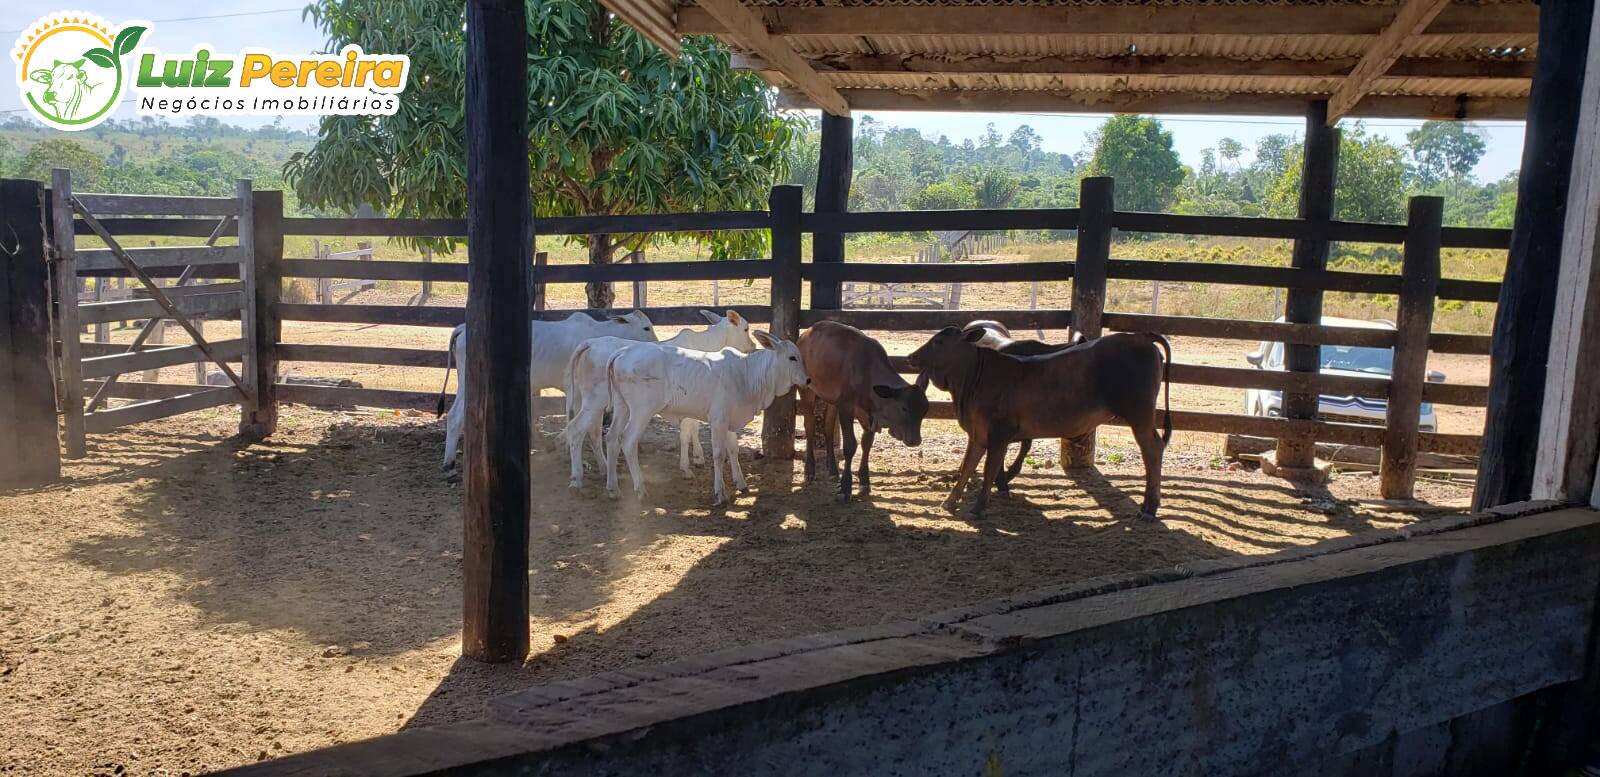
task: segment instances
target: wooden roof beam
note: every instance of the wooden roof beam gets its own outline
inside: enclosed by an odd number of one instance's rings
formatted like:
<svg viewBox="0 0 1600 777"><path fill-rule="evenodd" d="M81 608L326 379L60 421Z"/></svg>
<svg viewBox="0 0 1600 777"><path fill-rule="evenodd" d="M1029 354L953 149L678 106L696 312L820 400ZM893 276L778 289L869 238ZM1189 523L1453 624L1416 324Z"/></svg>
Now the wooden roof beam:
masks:
<svg viewBox="0 0 1600 777"><path fill-rule="evenodd" d="M1410 38L1425 31L1446 8L1451 6L1451 0L1407 0L1390 23L1368 46L1360 61L1329 100L1327 122L1330 127L1353 109L1399 57L1405 42Z"/></svg>
<svg viewBox="0 0 1600 777"><path fill-rule="evenodd" d="M1343 4L1264 8L1253 6L1174 6L1154 8L1142 5L927 7L899 6L738 7L762 23L763 31L775 36L826 35L1024 35L1380 35L1400 19L1399 13L1367 5ZM1445 3L1428 32L1435 34L1489 34L1511 36L1535 35L1539 29L1536 4L1492 4L1480 5ZM725 34L731 29L709 6L728 7L730 0L716 0L696 6L680 6L677 15L677 34Z"/></svg>
<svg viewBox="0 0 1600 777"><path fill-rule="evenodd" d="M1133 56L1077 58L1055 56L1032 58L984 56L960 57L889 54L850 54L807 57L811 67L820 73L963 75L998 75L1017 74L1040 75L1318 77L1348 76L1361 60L1357 56L1320 60L1247 60L1205 56ZM1532 59L1448 59L1429 57L1409 57L1396 60L1387 73L1389 77L1438 78L1532 79ZM759 72L775 72L777 68L758 56L743 54L733 55L734 68Z"/></svg>
<svg viewBox="0 0 1600 777"><path fill-rule="evenodd" d="M1307 102L1322 96L1236 93L1200 94L1185 92L1061 92L982 90L903 91L868 89L844 89L839 92L857 110L1180 114L1303 116ZM1522 120L1527 113L1527 97L1499 98L1459 96L1405 96L1373 95L1360 102L1348 115L1372 118ZM779 105L786 108L817 108L804 94L788 89L780 90Z"/></svg>
<svg viewBox="0 0 1600 777"><path fill-rule="evenodd" d="M796 51L780 38L771 35L761 17L735 0L700 0L699 8L710 14L737 43L761 56L774 65L797 88L824 110L836 116L848 116L851 107L836 89L825 82Z"/></svg>

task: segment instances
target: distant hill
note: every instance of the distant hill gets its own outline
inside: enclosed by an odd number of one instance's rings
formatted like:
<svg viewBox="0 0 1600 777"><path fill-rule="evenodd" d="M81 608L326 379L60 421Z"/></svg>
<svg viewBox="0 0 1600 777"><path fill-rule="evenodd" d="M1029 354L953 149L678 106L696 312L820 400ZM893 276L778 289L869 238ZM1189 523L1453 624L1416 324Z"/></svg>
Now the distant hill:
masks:
<svg viewBox="0 0 1600 777"><path fill-rule="evenodd" d="M151 194L229 196L237 178L250 178L258 189L283 189L282 166L294 152L309 150L317 138L313 133L271 125L249 130L207 117L194 117L180 124L147 117L105 123L85 132L67 133L47 128L25 117L13 116L0 125L0 176L48 181L52 168L65 167L73 170L77 190ZM291 212L300 212L291 192L286 192L286 205Z"/></svg>

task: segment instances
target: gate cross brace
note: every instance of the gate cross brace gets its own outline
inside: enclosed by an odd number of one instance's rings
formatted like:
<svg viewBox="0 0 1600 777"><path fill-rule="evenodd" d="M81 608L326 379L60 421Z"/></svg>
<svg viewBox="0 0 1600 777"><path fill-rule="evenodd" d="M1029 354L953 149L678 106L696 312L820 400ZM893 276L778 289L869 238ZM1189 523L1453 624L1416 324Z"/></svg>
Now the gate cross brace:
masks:
<svg viewBox="0 0 1600 777"><path fill-rule="evenodd" d="M125 353L135 353L166 319L157 317L146 320ZM87 406L86 412L93 412L104 399L123 373L117 373L107 377L96 391ZM230 215L222 218L204 244L212 248L235 217ZM173 285L177 287L185 287L193 278L196 267L191 265L184 269Z"/></svg>
<svg viewBox="0 0 1600 777"><path fill-rule="evenodd" d="M234 388L248 401L252 400L251 394L242 384L241 380L225 361L217 357L199 329L184 315L180 312L172 301L148 274L144 272L110 233L79 200L75 195L71 201L72 207L83 219L86 225L102 239L113 254L149 291L153 300L184 328L204 355L219 367L232 383Z"/></svg>

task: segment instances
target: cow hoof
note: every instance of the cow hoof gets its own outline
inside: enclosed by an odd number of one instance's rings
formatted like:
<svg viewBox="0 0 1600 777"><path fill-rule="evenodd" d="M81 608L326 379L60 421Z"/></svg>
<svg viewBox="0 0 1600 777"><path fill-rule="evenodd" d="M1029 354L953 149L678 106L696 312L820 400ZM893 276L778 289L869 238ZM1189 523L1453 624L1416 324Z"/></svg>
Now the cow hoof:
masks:
<svg viewBox="0 0 1600 777"><path fill-rule="evenodd" d="M684 469L679 471L683 479L692 479L693 475L692 470Z"/></svg>
<svg viewBox="0 0 1600 777"><path fill-rule="evenodd" d="M750 487L747 485L737 487L738 494L745 495L750 493Z"/></svg>
<svg viewBox="0 0 1600 777"><path fill-rule="evenodd" d="M618 492L616 490L608 488L606 493L609 498L615 500L619 498Z"/></svg>
<svg viewBox="0 0 1600 777"><path fill-rule="evenodd" d="M1156 513L1150 510L1141 509L1138 515L1138 519L1145 521L1157 521L1159 520Z"/></svg>
<svg viewBox="0 0 1600 777"><path fill-rule="evenodd" d="M845 504L850 501L850 497L849 493L840 493L838 496L838 500L841 504Z"/></svg>
<svg viewBox="0 0 1600 777"><path fill-rule="evenodd" d="M955 499L946 499L942 504L943 509L948 512L956 512L959 507L959 501Z"/></svg>
<svg viewBox="0 0 1600 777"><path fill-rule="evenodd" d="M568 487L570 491L577 491L581 490L582 485L580 480L570 480Z"/></svg>

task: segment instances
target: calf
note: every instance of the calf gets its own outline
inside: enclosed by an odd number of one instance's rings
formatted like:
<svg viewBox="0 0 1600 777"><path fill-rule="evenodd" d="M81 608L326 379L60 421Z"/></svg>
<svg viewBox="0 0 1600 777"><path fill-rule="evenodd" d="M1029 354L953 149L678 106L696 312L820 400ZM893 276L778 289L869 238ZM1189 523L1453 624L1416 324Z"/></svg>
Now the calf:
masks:
<svg viewBox="0 0 1600 777"><path fill-rule="evenodd" d="M616 461L620 450L625 455L636 493L642 497L645 483L638 462L638 444L652 416L659 415L670 420L693 418L707 421L711 428L714 505L721 506L728 501L721 470L724 457L730 466L735 486L742 492L748 490L738 462L737 433L776 398L809 383L795 344L760 330L753 335L765 348L747 355L729 347L714 353L659 346L628 346L617 351L606 364L613 419L605 441L608 495L616 497Z"/></svg>
<svg viewBox="0 0 1600 777"><path fill-rule="evenodd" d="M954 510L980 458L987 455L983 481L973 508L974 517L981 516L987 504L988 491L1001 470L1006 445L1012 441L1045 437L1071 438L1090 433L1104 422L1127 423L1138 442L1145 465L1145 491L1140 517L1154 519L1158 512L1162 455L1171 435L1169 383L1167 393L1168 414L1162 432L1156 432L1156 404L1170 367L1170 344L1160 334L1112 334L1054 353L1035 356L1014 356L977 345L988 333L980 329L965 332L953 326L939 331L909 357L912 366L930 377L934 385L953 394L958 422L969 436L965 457L946 507Z"/></svg>
<svg viewBox="0 0 1600 777"><path fill-rule="evenodd" d="M1053 344L1034 339L1013 339L1005 326L997 321L989 320L975 320L963 327L963 333L979 329L988 330L984 337L978 341L978 345L1016 356L1030 356L1057 352L1085 342L1084 335L1075 331L1067 344ZM1010 484L1020 473L1023 464L1031 448L1032 439L1019 440L1019 450L1011 465L1001 473L996 482L996 490L1002 493L1008 493Z"/></svg>
<svg viewBox="0 0 1600 777"><path fill-rule="evenodd" d="M610 408L605 367L611 356L634 341L613 337L601 337L584 341L574 352L568 368L565 387L568 424L566 433L571 461L569 488L580 488L582 483L582 448L585 438L589 439L597 461L604 467L605 457L602 439L604 415ZM723 316L701 309L700 314L712 324L705 330L685 329L659 345L709 352L731 347L747 354L757 348L750 335L749 322L732 309ZM684 477L691 477L690 450L692 444L695 464L704 463L704 453L698 434L699 420L686 417L680 421L679 459L680 469Z"/></svg>
<svg viewBox="0 0 1600 777"><path fill-rule="evenodd" d="M583 342L594 337L613 336L630 340L655 342L657 338L650 320L642 311L636 310L625 315L597 320L585 313L575 312L563 321L535 321L531 323L532 337L531 386L535 395L545 388L564 388L566 369L576 348ZM454 464L465 422L465 398L470 389L465 371L459 373L458 390L447 420L443 469L450 470ZM455 328L450 337L445 378L435 411L442 414L451 364L464 364L466 357L465 324Z"/></svg>
<svg viewBox="0 0 1600 777"><path fill-rule="evenodd" d="M814 443L819 432L823 437L830 474L835 470L832 441L836 423L843 440L844 469L840 475L839 498L847 502L851 491L851 469L857 446L853 422L861 423L860 496L870 496L869 456L875 433L883 429L908 446L920 446L920 425L927 412L926 377L909 384L894 369L882 344L853 327L825 320L812 327L798 339L798 348L811 384L801 392L800 409L805 419L806 435L805 477L809 482L814 476Z"/></svg>

